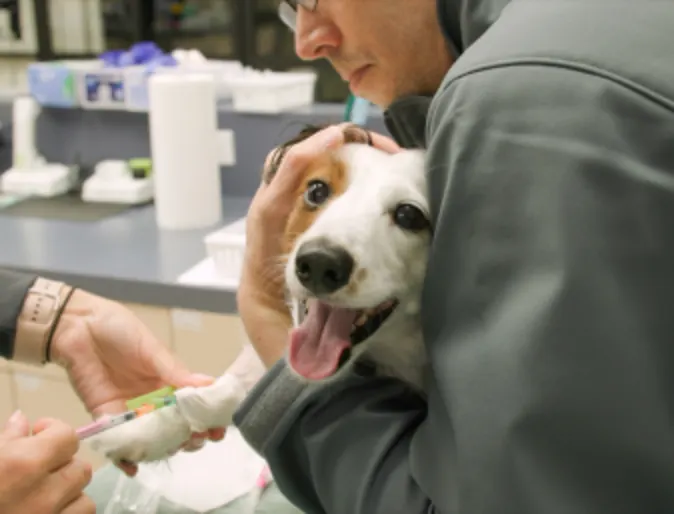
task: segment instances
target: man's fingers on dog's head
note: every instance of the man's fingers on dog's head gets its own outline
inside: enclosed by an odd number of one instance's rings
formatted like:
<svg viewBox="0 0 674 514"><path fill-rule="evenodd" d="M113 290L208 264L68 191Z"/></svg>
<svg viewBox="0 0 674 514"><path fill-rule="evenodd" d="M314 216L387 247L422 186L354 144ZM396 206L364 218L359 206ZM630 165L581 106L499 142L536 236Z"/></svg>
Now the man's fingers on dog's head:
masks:
<svg viewBox="0 0 674 514"><path fill-rule="evenodd" d="M287 149L272 180L267 186L263 186L265 190L265 202L269 216L283 217L291 211L298 189L304 177L305 170L315 159L328 150L339 147L344 141L343 132L339 126L333 126L316 133Z"/></svg>
<svg viewBox="0 0 674 514"><path fill-rule="evenodd" d="M329 150L336 148L342 144L344 140L344 135L342 129L338 126L332 126L312 135L306 139L297 143L288 149L279 167L275 180L283 189L295 192L297 186L302 178L304 171L308 165L323 153Z"/></svg>
<svg viewBox="0 0 674 514"><path fill-rule="evenodd" d="M377 133L371 132L372 142L374 147L389 153L397 153L403 150L393 139Z"/></svg>
<svg viewBox="0 0 674 514"><path fill-rule="evenodd" d="M294 137L288 141L272 150L266 157L263 170L263 184L270 184L275 177L280 173L281 167L295 169L302 165L303 158L302 157L305 152L301 151L302 147L306 149L307 140L311 144L316 145L316 137L325 138L327 133L328 138L336 138L339 143L340 136L334 131L334 127L338 126L324 128L319 126L309 126L304 129ZM290 166L285 163L289 153L291 161ZM299 145L300 150L296 149Z"/></svg>

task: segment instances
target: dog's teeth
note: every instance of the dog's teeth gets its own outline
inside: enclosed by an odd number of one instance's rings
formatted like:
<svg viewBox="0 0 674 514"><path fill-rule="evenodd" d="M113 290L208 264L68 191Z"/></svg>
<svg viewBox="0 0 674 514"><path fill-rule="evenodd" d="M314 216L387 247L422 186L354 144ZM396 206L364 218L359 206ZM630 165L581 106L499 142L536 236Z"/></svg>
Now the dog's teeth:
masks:
<svg viewBox="0 0 674 514"><path fill-rule="evenodd" d="M362 326L367 320L368 316L365 312L361 313L354 323L355 326Z"/></svg>
<svg viewBox="0 0 674 514"><path fill-rule="evenodd" d="M378 312L382 312L387 310L391 308L394 304L394 300L389 300L383 304L378 308Z"/></svg>

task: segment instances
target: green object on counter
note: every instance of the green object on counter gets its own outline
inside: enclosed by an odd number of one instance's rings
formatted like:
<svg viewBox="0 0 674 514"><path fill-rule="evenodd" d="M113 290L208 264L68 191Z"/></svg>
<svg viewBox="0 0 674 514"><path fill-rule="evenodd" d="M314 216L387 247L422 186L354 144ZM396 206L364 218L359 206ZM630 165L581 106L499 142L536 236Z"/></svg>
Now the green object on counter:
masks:
<svg viewBox="0 0 674 514"><path fill-rule="evenodd" d="M133 174L134 178L140 179L150 177L152 173L152 160L149 158L133 158L128 160L128 164Z"/></svg>

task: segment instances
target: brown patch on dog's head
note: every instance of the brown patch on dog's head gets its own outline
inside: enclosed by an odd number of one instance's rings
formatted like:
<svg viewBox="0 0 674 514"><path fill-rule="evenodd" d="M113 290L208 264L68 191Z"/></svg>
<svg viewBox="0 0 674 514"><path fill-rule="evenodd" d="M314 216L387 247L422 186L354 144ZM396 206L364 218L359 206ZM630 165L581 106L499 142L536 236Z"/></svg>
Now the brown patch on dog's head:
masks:
<svg viewBox="0 0 674 514"><path fill-rule="evenodd" d="M347 187L348 177L345 164L332 154L326 153L305 169L305 175L297 192L295 204L288 221L284 237L284 251L286 255L290 252L297 238L308 229L322 210L335 198L342 194ZM298 134L275 149L272 154L268 157L263 175L263 181L268 184L272 181L278 171L285 156L292 147L326 128L326 126L309 125L302 129ZM305 194L310 184L317 180L324 182L330 188L330 196L326 202L316 208L305 203ZM359 143L372 145L372 139L370 134L367 130L356 125L348 125L343 128L345 143Z"/></svg>
<svg viewBox="0 0 674 514"><path fill-rule="evenodd" d="M295 205L289 217L284 238L284 253L289 254L297 238L303 234L312 224L321 211L334 199L343 194L348 185L348 172L344 163L333 155L327 154L318 159L307 168L303 181L297 191ZM316 180L326 184L331 194L326 201L318 206L309 205L305 199L305 193Z"/></svg>
<svg viewBox="0 0 674 514"><path fill-rule="evenodd" d="M308 125L295 136L275 149L268 160L263 171L263 179L264 183L269 184L278 171L283 159L290 148L326 128L328 126ZM344 135L345 143L359 143L372 145L372 139L371 135L367 130L355 125L348 125L343 129Z"/></svg>

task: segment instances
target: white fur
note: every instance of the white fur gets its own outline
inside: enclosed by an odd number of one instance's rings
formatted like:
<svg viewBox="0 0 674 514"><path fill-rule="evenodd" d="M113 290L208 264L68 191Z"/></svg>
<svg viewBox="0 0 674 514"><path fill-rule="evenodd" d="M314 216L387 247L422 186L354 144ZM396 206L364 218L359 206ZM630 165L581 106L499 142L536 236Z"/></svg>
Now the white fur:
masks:
<svg viewBox="0 0 674 514"><path fill-rule="evenodd" d="M421 289L425 275L430 236L430 231L416 233L404 230L393 223L390 212L400 203L412 203L429 216L423 151L411 150L390 154L362 144L349 144L338 150L338 157L346 164L349 180L346 191L326 205L309 229L298 238L289 256L286 271L286 283L294 304L311 296L296 277L295 257L300 246L313 239L321 238L349 250L356 263L356 269L364 269L367 275L352 294L348 285L320 300L335 306L358 309L374 308L390 298L398 298L399 306L372 336L353 348L351 364L365 353L376 363L380 373L401 378L419 390L423 388L423 372L426 360L419 319ZM348 364L327 380L338 378L348 368Z"/></svg>

